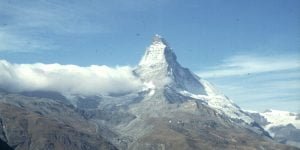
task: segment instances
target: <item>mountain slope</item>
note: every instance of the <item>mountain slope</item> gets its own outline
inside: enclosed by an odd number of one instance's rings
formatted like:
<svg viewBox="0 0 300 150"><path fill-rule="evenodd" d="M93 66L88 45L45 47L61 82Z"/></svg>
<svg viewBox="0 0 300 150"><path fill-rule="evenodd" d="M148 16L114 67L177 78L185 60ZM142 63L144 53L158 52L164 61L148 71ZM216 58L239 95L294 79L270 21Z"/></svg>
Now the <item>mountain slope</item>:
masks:
<svg viewBox="0 0 300 150"><path fill-rule="evenodd" d="M278 144L270 139L267 134L259 125L237 106L225 96L213 88L213 86L206 81L198 77L187 69L182 67L176 60L176 56L166 42L160 36L156 35L152 43L146 51L144 56L134 72L145 84L145 88L134 98L130 98L126 96L117 96L113 98L107 97L103 97L99 103L99 107L102 111L119 112L115 114L120 121L109 128L119 136L118 140L112 139L110 140L121 149L288 149L290 147ZM122 121L120 113L127 113L133 116L130 120ZM120 99L119 103L112 101L112 99ZM111 124L109 120L105 124ZM113 108L113 110L107 108Z"/></svg>
<svg viewBox="0 0 300 150"><path fill-rule="evenodd" d="M172 50L165 41L165 40L158 35L155 35L152 43L146 51L135 72L143 81L149 84L155 85L152 88L152 94L155 90L153 88L162 89L164 90L166 94L170 93L170 95L175 93L179 95L184 97L188 97L199 100L207 104L217 110L220 114L225 114L233 119L238 119L250 124L253 120L242 111L241 109L225 96L219 92L208 82L200 78L194 74L188 69L183 67L177 62L176 57Z"/></svg>
<svg viewBox="0 0 300 150"><path fill-rule="evenodd" d="M48 98L39 98L24 96L17 93L0 92L0 138L13 148L18 150L41 149L70 149L74 150L78 149L82 150L87 149L91 150L94 149L116 149L111 143L107 141L100 135L95 134L96 126L80 115L74 107Z"/></svg>

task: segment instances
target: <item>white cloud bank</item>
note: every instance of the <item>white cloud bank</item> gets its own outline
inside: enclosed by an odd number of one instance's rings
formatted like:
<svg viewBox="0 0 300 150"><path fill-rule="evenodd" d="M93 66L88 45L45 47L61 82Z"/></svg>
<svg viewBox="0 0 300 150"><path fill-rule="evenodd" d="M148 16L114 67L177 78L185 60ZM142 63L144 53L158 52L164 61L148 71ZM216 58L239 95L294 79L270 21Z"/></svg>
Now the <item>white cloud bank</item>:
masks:
<svg viewBox="0 0 300 150"><path fill-rule="evenodd" d="M65 94L101 95L105 95L111 93L125 93L141 89L142 85L139 79L135 77L132 73L132 68L128 67L129 66L112 68L105 66L92 65L88 67L82 67L74 65L48 64L37 63L35 64L12 64L4 60L0 60L0 87L6 90L15 91L24 91L45 90L56 91Z"/></svg>

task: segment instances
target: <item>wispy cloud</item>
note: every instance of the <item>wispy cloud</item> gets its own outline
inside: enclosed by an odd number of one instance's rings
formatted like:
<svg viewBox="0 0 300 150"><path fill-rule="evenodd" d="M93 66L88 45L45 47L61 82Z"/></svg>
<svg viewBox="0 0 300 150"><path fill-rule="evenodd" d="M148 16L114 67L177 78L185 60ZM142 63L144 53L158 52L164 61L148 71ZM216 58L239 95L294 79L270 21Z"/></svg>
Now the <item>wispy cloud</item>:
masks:
<svg viewBox="0 0 300 150"><path fill-rule="evenodd" d="M60 36L64 36L70 34L93 34L102 33L108 29L104 30L102 24L94 20L93 17L96 13L99 18L102 13L93 12L89 9L82 9L82 5L69 2L51 1L42 1L36 0L23 2L11 0L4 0L0 2L0 51L21 52L29 52L53 49L54 47L58 47L58 45L54 45L53 40Z"/></svg>
<svg viewBox="0 0 300 150"><path fill-rule="evenodd" d="M263 111L267 109L273 109L290 111L295 112L300 112L300 93L297 91L300 91L300 79L288 81L282 81L278 82L274 81L258 82L254 79L242 78L244 79L234 80L223 79L223 81L219 81L211 80L213 82L230 98L240 106L244 109L247 109L259 111Z"/></svg>
<svg viewBox="0 0 300 150"><path fill-rule="evenodd" d="M241 106L242 108L262 111L269 108L280 109L297 112L300 112L300 92L300 58L296 55L283 55L267 56L243 55L233 56L223 61L223 64L211 67L207 70L198 72L198 75L202 77L207 78L219 88L228 96Z"/></svg>
<svg viewBox="0 0 300 150"><path fill-rule="evenodd" d="M38 39L31 38L29 37L16 34L12 34L8 32L4 32L0 30L0 53L1 51L20 52L31 52L35 50L48 50L54 48L55 46L50 44L50 42L41 41Z"/></svg>
<svg viewBox="0 0 300 150"><path fill-rule="evenodd" d="M144 12L150 12L154 8L161 8L171 0L150 1L146 0L131 0L121 1L117 0L85 1L67 0L69 1L55 0L28 0L24 1L14 0L0 0L0 33L1 39L7 39L0 41L0 51L20 52L20 48L25 48L21 52L46 50L49 45L54 45L60 49L65 49L64 44L79 36L86 40L92 37L101 37L102 33L106 35L117 31L124 28L126 22L137 20L135 16Z"/></svg>
<svg viewBox="0 0 300 150"><path fill-rule="evenodd" d="M85 8L82 3L75 3L59 1L29 1L25 2L13 1L8 1L10 2L4 0L0 2L1 11L0 11L2 22L5 26L2 26L2 29L9 30L18 30L18 32L24 33L23 29L26 29L30 31L47 30L51 32L60 33L97 33L102 31L101 24L93 24L94 20L92 20L91 16L96 14L100 17L98 13Z"/></svg>
<svg viewBox="0 0 300 150"><path fill-rule="evenodd" d="M224 60L222 64L213 67L203 71L198 72L198 75L205 78L216 78L234 76L238 76L250 74L271 72L276 71L280 71L296 69L300 69L300 58L296 55L271 56L266 56L244 55L237 55Z"/></svg>

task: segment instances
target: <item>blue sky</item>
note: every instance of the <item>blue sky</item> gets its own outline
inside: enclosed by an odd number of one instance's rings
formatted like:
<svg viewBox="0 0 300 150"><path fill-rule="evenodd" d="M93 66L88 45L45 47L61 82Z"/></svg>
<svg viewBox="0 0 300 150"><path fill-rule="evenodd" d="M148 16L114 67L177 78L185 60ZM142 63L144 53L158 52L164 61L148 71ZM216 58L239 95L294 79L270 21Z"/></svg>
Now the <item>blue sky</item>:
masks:
<svg viewBox="0 0 300 150"><path fill-rule="evenodd" d="M294 0L205 0L191 0L187 1L179 0L89 0L85 1L65 0L30 0L26 1L8 0L0 0L0 58L13 63L33 63L37 62L48 63L73 64L84 66L95 64L102 64L110 66L123 65L135 66L143 54L145 49L149 44L153 35L157 33L165 37L173 48L181 64L212 82L227 95L244 108L248 109L263 110L269 107L300 112L300 85L300 0Z"/></svg>

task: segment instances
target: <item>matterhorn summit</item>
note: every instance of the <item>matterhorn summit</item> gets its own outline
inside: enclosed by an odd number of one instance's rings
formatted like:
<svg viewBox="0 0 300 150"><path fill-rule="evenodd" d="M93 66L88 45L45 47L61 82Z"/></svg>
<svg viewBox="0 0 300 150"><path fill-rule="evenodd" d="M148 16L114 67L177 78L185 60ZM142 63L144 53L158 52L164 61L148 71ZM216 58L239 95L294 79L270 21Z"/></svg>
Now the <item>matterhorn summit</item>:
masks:
<svg viewBox="0 0 300 150"><path fill-rule="evenodd" d="M161 36L156 34L153 38L152 44L148 47L145 53L138 66L136 72L143 80L148 81L152 81L156 85L160 87L168 87L174 90L183 90L188 91L195 94L199 94L206 95L204 88L200 82L198 77L187 69L182 67L177 61L176 55L174 53L165 40Z"/></svg>
<svg viewBox="0 0 300 150"><path fill-rule="evenodd" d="M174 53L173 53L171 49L166 42L160 35L156 34L153 38L152 44L150 45L141 61L140 60L139 66L150 67L156 67L159 65L167 65L174 64L176 61L176 57Z"/></svg>

